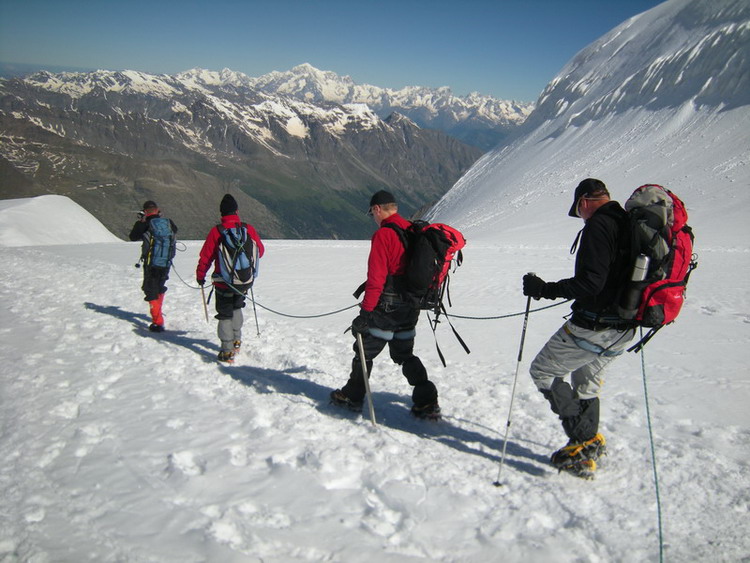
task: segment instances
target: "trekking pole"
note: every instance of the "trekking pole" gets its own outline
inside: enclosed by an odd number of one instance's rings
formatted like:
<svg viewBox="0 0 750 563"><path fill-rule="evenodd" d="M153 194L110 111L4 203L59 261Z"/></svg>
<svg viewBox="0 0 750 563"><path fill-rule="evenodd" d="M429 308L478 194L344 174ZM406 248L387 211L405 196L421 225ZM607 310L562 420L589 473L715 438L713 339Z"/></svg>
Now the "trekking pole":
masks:
<svg viewBox="0 0 750 563"><path fill-rule="evenodd" d="M260 336L259 326L258 321L256 305L253 290L251 285L250 290L251 295L251 299L253 306L253 310L255 319L257 336Z"/></svg>
<svg viewBox="0 0 750 563"><path fill-rule="evenodd" d="M207 304L203 285L200 285L201 294L202 296L202 300L206 321L208 324L209 320L207 308Z"/></svg>
<svg viewBox="0 0 750 563"><path fill-rule="evenodd" d="M498 487L502 486L500 479L501 474L504 463L509 432L511 424L511 415L519 370L522 359L522 355L527 327L531 300L531 296L528 296L526 306L520 342L517 362L512 390L504 440L501 458L497 478L493 484L494 486ZM529 275L536 275L530 272Z"/></svg>
<svg viewBox="0 0 750 563"><path fill-rule="evenodd" d="M367 368L366 359L362 337L360 333L357 333L356 337L359 351L362 368L362 373L364 380L366 395L371 421L374 426L377 426L375 418L374 408L369 383L369 376Z"/></svg>

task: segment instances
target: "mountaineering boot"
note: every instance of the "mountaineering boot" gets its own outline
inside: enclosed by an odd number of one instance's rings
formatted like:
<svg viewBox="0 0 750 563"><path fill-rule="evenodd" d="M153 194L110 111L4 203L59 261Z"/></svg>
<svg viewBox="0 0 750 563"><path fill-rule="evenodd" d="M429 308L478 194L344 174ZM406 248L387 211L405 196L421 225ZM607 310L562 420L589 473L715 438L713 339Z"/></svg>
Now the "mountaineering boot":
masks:
<svg viewBox="0 0 750 563"><path fill-rule="evenodd" d="M363 402L361 401L354 401L351 399L339 389L335 389L337 390L332 391L330 395L331 403L337 406L345 408L354 412L362 412Z"/></svg>
<svg viewBox="0 0 750 563"><path fill-rule="evenodd" d="M218 361L228 364L234 364L234 352L232 351L223 350L219 352L217 357Z"/></svg>
<svg viewBox="0 0 750 563"><path fill-rule="evenodd" d="M551 463L560 471L566 471L580 477L588 478L592 478L596 468L596 462L601 456L606 454L606 440L602 434L598 433L592 438L582 442L570 442L564 447L553 453L550 459Z"/></svg>
<svg viewBox="0 0 750 563"><path fill-rule="evenodd" d="M417 418L421 419L437 421L441 419L441 411L437 401L421 406L414 405L411 409L411 414Z"/></svg>
<svg viewBox="0 0 750 563"><path fill-rule="evenodd" d="M151 323L149 326L149 331L154 332L164 332L165 328L163 324L161 325L155 323Z"/></svg>
<svg viewBox="0 0 750 563"><path fill-rule="evenodd" d="M241 348L241 340L234 340L233 345L233 352L236 357L240 352Z"/></svg>
<svg viewBox="0 0 750 563"><path fill-rule="evenodd" d="M558 472L565 472L580 478L588 480L594 479L597 465L595 460L580 460L558 468Z"/></svg>

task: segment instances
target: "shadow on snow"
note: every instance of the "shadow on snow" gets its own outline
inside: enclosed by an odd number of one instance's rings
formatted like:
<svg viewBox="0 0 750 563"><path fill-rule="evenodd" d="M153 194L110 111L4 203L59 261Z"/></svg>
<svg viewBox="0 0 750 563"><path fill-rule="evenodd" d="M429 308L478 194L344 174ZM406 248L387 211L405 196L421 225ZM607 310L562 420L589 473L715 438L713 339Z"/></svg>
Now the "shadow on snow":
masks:
<svg viewBox="0 0 750 563"><path fill-rule="evenodd" d="M409 411L408 399L398 394L387 392L374 392L373 401L378 425L399 431L406 432L435 441L463 453L477 455L499 463L502 449L502 438L488 436L463 426L472 422L446 416L439 423L414 418ZM312 377L316 370L303 366L295 367L280 371L246 366L222 366L221 368L227 375L260 393L278 393L303 396L313 402L317 410L325 415L356 420L360 419L360 415L330 404L329 396L332 389L307 379L296 377L292 374L306 374ZM509 441L506 452L505 464L519 471L538 476L546 474L547 470L537 464L548 465L548 456L537 454L523 445ZM360 423L369 425L369 412L365 406Z"/></svg>
<svg viewBox="0 0 750 563"><path fill-rule="evenodd" d="M409 412L409 404L404 396L388 392L375 392L373 398L378 425L429 439L464 453L482 457L499 464L503 444L501 436L493 437L464 427L477 423L444 415L442 422L434 422L415 419ZM305 397L314 403L318 411L326 415L359 420L360 415L330 404L329 395L332 389L295 374L312 376L316 371L306 366L298 366L280 370L246 366L227 366L219 364L219 369L230 377L260 393L278 393ZM117 306L104 306L87 302L83 304L87 309L131 323L136 334L181 346L199 355L207 363L216 363L217 345L205 339L189 338L186 331L167 331L163 333L152 333L147 330L151 320L146 314L129 312ZM507 446L505 465L538 477L547 473L548 456L537 454L519 443L510 441ZM361 423L369 425L369 413L365 407Z"/></svg>
<svg viewBox="0 0 750 563"><path fill-rule="evenodd" d="M184 347L199 355L205 363L215 363L218 350L218 346L209 340L192 338L187 336L188 332L184 331L173 331L169 330L161 333L150 332L148 328L152 320L148 315L141 313L135 313L122 309L118 306L103 306L85 301L84 306L88 309L101 314L105 314L132 324L134 333L139 336L146 337Z"/></svg>

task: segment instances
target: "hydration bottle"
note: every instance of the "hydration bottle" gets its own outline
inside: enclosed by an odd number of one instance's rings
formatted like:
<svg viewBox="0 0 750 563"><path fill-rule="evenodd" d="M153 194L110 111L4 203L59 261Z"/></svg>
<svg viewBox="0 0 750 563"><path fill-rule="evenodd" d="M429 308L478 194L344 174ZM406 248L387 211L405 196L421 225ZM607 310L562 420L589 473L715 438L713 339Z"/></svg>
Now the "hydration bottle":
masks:
<svg viewBox="0 0 750 563"><path fill-rule="evenodd" d="M642 282L646 279L650 262L650 258L643 254L639 254L636 259L631 279L620 306L618 309L619 316L623 319L629 320L634 318L637 314L644 285Z"/></svg>

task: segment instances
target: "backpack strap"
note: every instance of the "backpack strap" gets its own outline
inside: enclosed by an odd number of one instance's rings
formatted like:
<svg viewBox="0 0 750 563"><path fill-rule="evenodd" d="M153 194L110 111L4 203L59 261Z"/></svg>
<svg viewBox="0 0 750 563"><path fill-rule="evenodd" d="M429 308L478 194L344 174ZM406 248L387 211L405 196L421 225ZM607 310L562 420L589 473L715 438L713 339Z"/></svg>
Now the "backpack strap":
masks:
<svg viewBox="0 0 750 563"><path fill-rule="evenodd" d="M356 298L354 299L359 299L362 294L365 290L366 286L366 281L359 286L358 287L352 295Z"/></svg>
<svg viewBox="0 0 750 563"><path fill-rule="evenodd" d="M432 330L437 352L440 359L444 367L448 367L438 343L436 335L436 327L439 322L439 311L434 320L429 317L429 310L427 314L428 318L428 321ZM440 307L454 334L454 335L467 354L470 354L470 349L452 324L449 318L446 310L443 304L441 303Z"/></svg>
<svg viewBox="0 0 750 563"><path fill-rule="evenodd" d="M405 250L408 248L408 241L407 237L406 230L399 226L393 223L387 223L381 227L384 228L389 228L396 232ZM354 291L353 295L357 300L364 293L367 281L365 281Z"/></svg>
<svg viewBox="0 0 750 563"><path fill-rule="evenodd" d="M244 243L240 245L239 241L231 229L226 228L223 224L218 224L217 228L220 234L221 240L221 244L225 245L225 236L229 236L234 244L234 249L231 255L232 264L229 264L230 268L229 275L231 279L234 275L236 270L236 259L238 255L244 248ZM224 282L235 291L239 293L230 283L224 280ZM246 223L240 223L239 227L247 227Z"/></svg>
<svg viewBox="0 0 750 563"><path fill-rule="evenodd" d="M405 229L393 223L389 222L382 226L388 228L396 232L405 250L408 248L408 240Z"/></svg>

